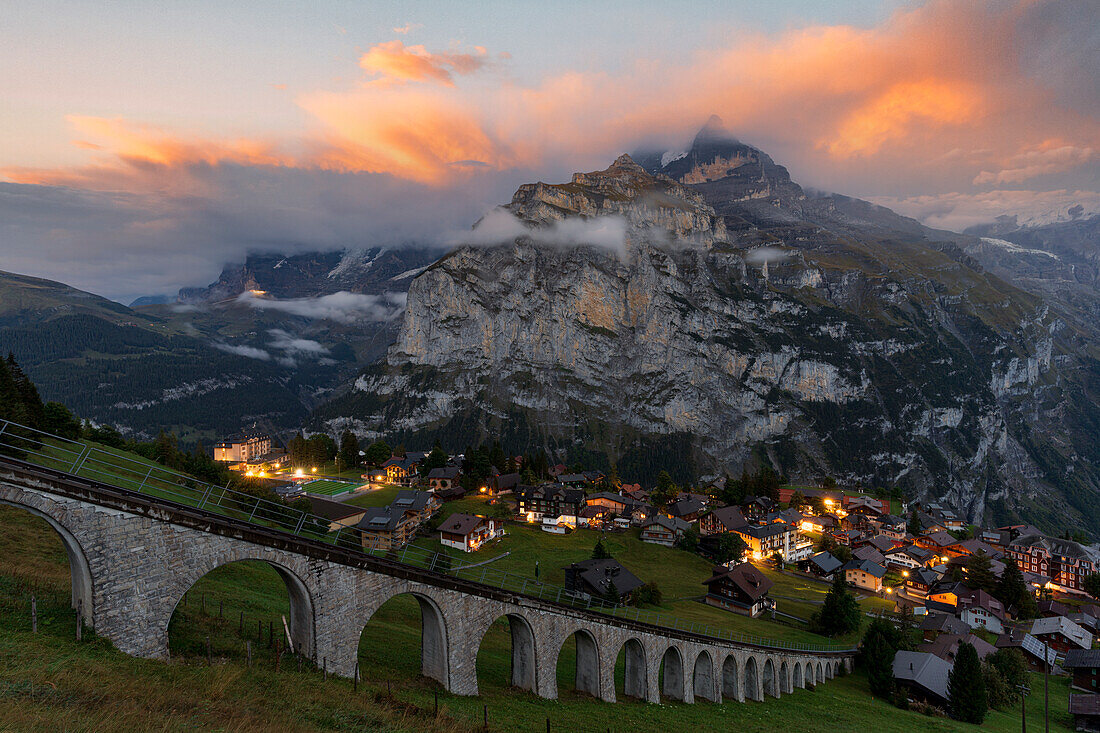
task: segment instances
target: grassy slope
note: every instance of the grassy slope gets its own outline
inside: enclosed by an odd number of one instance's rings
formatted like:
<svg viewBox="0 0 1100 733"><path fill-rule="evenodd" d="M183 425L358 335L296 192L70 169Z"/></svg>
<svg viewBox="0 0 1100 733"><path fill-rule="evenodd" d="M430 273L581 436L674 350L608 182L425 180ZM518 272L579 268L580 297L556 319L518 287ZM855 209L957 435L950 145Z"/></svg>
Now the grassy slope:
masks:
<svg viewBox="0 0 1100 733"><path fill-rule="evenodd" d="M272 654L256 635L256 621L275 621L288 609L285 589L275 573L262 564L238 563L211 573L190 592L187 605L176 612L170 631L173 660L168 664L125 657L100 639L77 643L71 638L75 615L66 606L68 571L62 546L45 523L18 510L0 508L0 729L133 730L312 730L473 731L480 723L483 705L488 705L491 730L544 730L547 716L556 730L585 731L624 730L646 727L661 730L734 728L746 731L770 731L779 726L815 730L825 718L833 731L865 731L872 720L876 731L964 731L978 728L901 711L871 699L859 674L762 704L604 704L568 691L573 649L563 649L558 671L562 700L548 701L507 688L509 645L506 625L502 621L484 639L478 659L480 698L459 698L440 692L441 716L433 716L434 683L417 677L420 632L417 606L411 598L399 597L386 604L366 627L359 650L364 680L356 693L348 681L328 679L309 669L299 674L285 656L281 673L275 674ZM1066 730L1066 681L1058 678L1052 686L1053 729ZM33 583L41 600L39 635L30 634L26 608ZM994 712L982 730L1017 731L1018 714ZM1029 727L1040 730L1041 678L1036 678L1029 707ZM255 667L244 666L244 641L253 642ZM203 656L208 635L216 658L209 669ZM242 609L247 619L243 636L237 630ZM217 618L223 602L225 619ZM199 610L206 595L206 614Z"/></svg>

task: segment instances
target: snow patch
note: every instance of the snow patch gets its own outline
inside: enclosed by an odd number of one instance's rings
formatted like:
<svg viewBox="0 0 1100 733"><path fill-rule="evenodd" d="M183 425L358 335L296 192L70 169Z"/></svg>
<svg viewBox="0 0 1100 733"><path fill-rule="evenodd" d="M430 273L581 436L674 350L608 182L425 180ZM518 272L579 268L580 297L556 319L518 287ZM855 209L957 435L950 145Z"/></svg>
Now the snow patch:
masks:
<svg viewBox="0 0 1100 733"><path fill-rule="evenodd" d="M1013 253L1026 254L1042 255L1056 260L1060 259L1057 255L1043 250L1025 248L1011 242L1001 239L984 237L980 240L985 244L997 247Z"/></svg>

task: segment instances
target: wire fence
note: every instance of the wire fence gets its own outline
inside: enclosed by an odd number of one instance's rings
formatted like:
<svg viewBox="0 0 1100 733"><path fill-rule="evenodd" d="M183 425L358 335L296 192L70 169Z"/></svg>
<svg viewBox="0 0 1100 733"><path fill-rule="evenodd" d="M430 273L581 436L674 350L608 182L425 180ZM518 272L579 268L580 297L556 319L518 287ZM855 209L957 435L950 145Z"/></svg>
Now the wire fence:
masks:
<svg viewBox="0 0 1100 733"><path fill-rule="evenodd" d="M643 624L729 642L790 651L833 653L854 651L853 646L796 642L755 636L634 607L613 604L601 598L484 565L476 567L455 567L452 556L409 544L402 547L379 547L376 538L366 537L358 527L333 527L330 520L284 504L225 486L210 484L119 450L106 448L97 444L68 439L0 419L0 454L110 487L115 487L258 526L423 570L482 585Z"/></svg>

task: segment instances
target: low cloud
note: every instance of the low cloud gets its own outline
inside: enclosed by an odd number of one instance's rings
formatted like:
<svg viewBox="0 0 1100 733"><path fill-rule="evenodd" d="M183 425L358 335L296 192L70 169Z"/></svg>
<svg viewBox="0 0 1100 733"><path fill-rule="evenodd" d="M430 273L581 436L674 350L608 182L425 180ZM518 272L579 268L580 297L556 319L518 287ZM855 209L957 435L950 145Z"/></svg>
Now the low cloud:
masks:
<svg viewBox="0 0 1100 733"><path fill-rule="evenodd" d="M271 329L267 332L274 338L269 344L271 348L283 351L288 355L296 355L318 357L331 353L328 348L316 341L296 337L282 329Z"/></svg>
<svg viewBox="0 0 1100 733"><path fill-rule="evenodd" d="M792 252L780 248L764 246L752 249L746 254L745 259L747 263L758 266L773 263L781 262L791 256Z"/></svg>
<svg viewBox="0 0 1100 733"><path fill-rule="evenodd" d="M222 342L215 342L212 346L221 351L232 354L262 361L268 361L272 358L270 353L263 349L244 345L232 345Z"/></svg>
<svg viewBox="0 0 1100 733"><path fill-rule="evenodd" d="M628 230L627 222L620 216L604 216L585 219L573 218L555 222L549 225L535 226L524 222L504 208L496 208L484 216L470 232L455 239L452 243L479 246L490 246L510 242L520 237L526 237L539 244L566 247L593 246L622 252L625 247Z"/></svg>
<svg viewBox="0 0 1100 733"><path fill-rule="evenodd" d="M1016 216L1021 225L1035 225L1071 219L1100 212L1100 192L1084 190L1069 190L1065 189L1042 191L1000 189L979 193L956 192L904 197L872 197L873 202L919 220L931 227L953 231L961 231L970 226L992 222L999 216Z"/></svg>
<svg viewBox="0 0 1100 733"><path fill-rule="evenodd" d="M419 23L407 23L403 26L395 27L391 30L397 34L406 35L415 30L417 30L423 27L423 25Z"/></svg>
<svg viewBox="0 0 1100 733"><path fill-rule="evenodd" d="M315 298L285 299L281 300L257 295L247 291L238 296L237 301L261 310L272 310L311 319L350 323L358 321L389 321L398 317L404 310L406 294L390 292L380 295L360 294L343 291Z"/></svg>

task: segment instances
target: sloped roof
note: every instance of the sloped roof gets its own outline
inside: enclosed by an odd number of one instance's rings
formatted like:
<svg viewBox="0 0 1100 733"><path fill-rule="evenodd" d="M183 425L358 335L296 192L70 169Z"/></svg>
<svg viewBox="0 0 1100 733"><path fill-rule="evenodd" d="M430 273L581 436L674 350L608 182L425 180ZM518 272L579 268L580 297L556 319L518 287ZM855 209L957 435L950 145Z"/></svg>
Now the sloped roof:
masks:
<svg viewBox="0 0 1100 733"><path fill-rule="evenodd" d="M685 532L691 525L691 523L675 517L669 517L662 515L658 515L648 520L642 526L642 530L653 525L658 525L674 532Z"/></svg>
<svg viewBox="0 0 1100 733"><path fill-rule="evenodd" d="M711 516L728 530L740 529L745 527L749 524L745 519L740 508L736 506L724 506L710 511Z"/></svg>
<svg viewBox="0 0 1100 733"><path fill-rule="evenodd" d="M872 545L865 545L852 552L853 557L860 560L865 560L880 565L885 564L885 558L881 552Z"/></svg>
<svg viewBox="0 0 1100 733"><path fill-rule="evenodd" d="M723 579L729 579L740 591L754 602L764 597L772 587L774 583L750 563L741 563L727 570L724 566L716 566L710 579L703 581L703 585L709 585Z"/></svg>
<svg viewBox="0 0 1100 733"><path fill-rule="evenodd" d="M705 504L701 500L689 498L678 501L667 507L667 511L671 516L681 517L689 514L702 512L705 508Z"/></svg>
<svg viewBox="0 0 1100 733"><path fill-rule="evenodd" d="M969 643L976 649L979 659L983 660L988 656L996 652L996 648L981 638L972 633L959 634L955 633L942 633L934 641L918 645L918 651L929 652L949 662L953 662L959 647L964 643Z"/></svg>
<svg viewBox="0 0 1100 733"><path fill-rule="evenodd" d="M921 623L920 628L923 631L934 631L955 634L965 634L969 632L970 628L968 624L955 616L945 613L929 613Z"/></svg>
<svg viewBox="0 0 1100 733"><path fill-rule="evenodd" d="M473 531L483 524L487 521L482 517L464 513L456 513L447 518L439 527L439 531L457 534L466 535Z"/></svg>
<svg viewBox="0 0 1100 733"><path fill-rule="evenodd" d="M589 559L572 564L569 569L575 570L583 581L590 587L602 594L606 592L613 581L616 590L621 596L630 593L644 583L617 561L613 559Z"/></svg>
<svg viewBox="0 0 1100 733"><path fill-rule="evenodd" d="M311 513L329 520L340 520L362 514L366 511L364 508L326 499L314 497L307 497L311 506Z"/></svg>
<svg viewBox="0 0 1100 733"><path fill-rule="evenodd" d="M1036 619L1033 623L1031 629L1031 635L1038 636L1048 634L1059 633L1083 649L1090 649L1092 645L1092 635L1080 626L1068 618L1061 616L1054 616Z"/></svg>
<svg viewBox="0 0 1100 733"><path fill-rule="evenodd" d="M858 570L878 578L884 577L887 572L885 568L878 564L867 560L860 560L854 559L843 566L843 570Z"/></svg>
<svg viewBox="0 0 1100 733"><path fill-rule="evenodd" d="M827 552L820 552L812 556L809 561L826 574L833 573L844 564L831 553Z"/></svg>
<svg viewBox="0 0 1100 733"><path fill-rule="evenodd" d="M929 652L916 652L903 650L896 653L893 663L893 674L895 679L909 681L932 693L941 699L946 700L948 696L948 678L953 665Z"/></svg>
<svg viewBox="0 0 1100 733"><path fill-rule="evenodd" d="M1100 668L1100 649L1095 650L1091 649L1072 649L1066 652L1065 660L1062 666L1067 669L1080 668Z"/></svg>
<svg viewBox="0 0 1100 733"><path fill-rule="evenodd" d="M447 466L449 467L435 468L428 473L427 479L456 479L461 473L461 469L454 466Z"/></svg>

